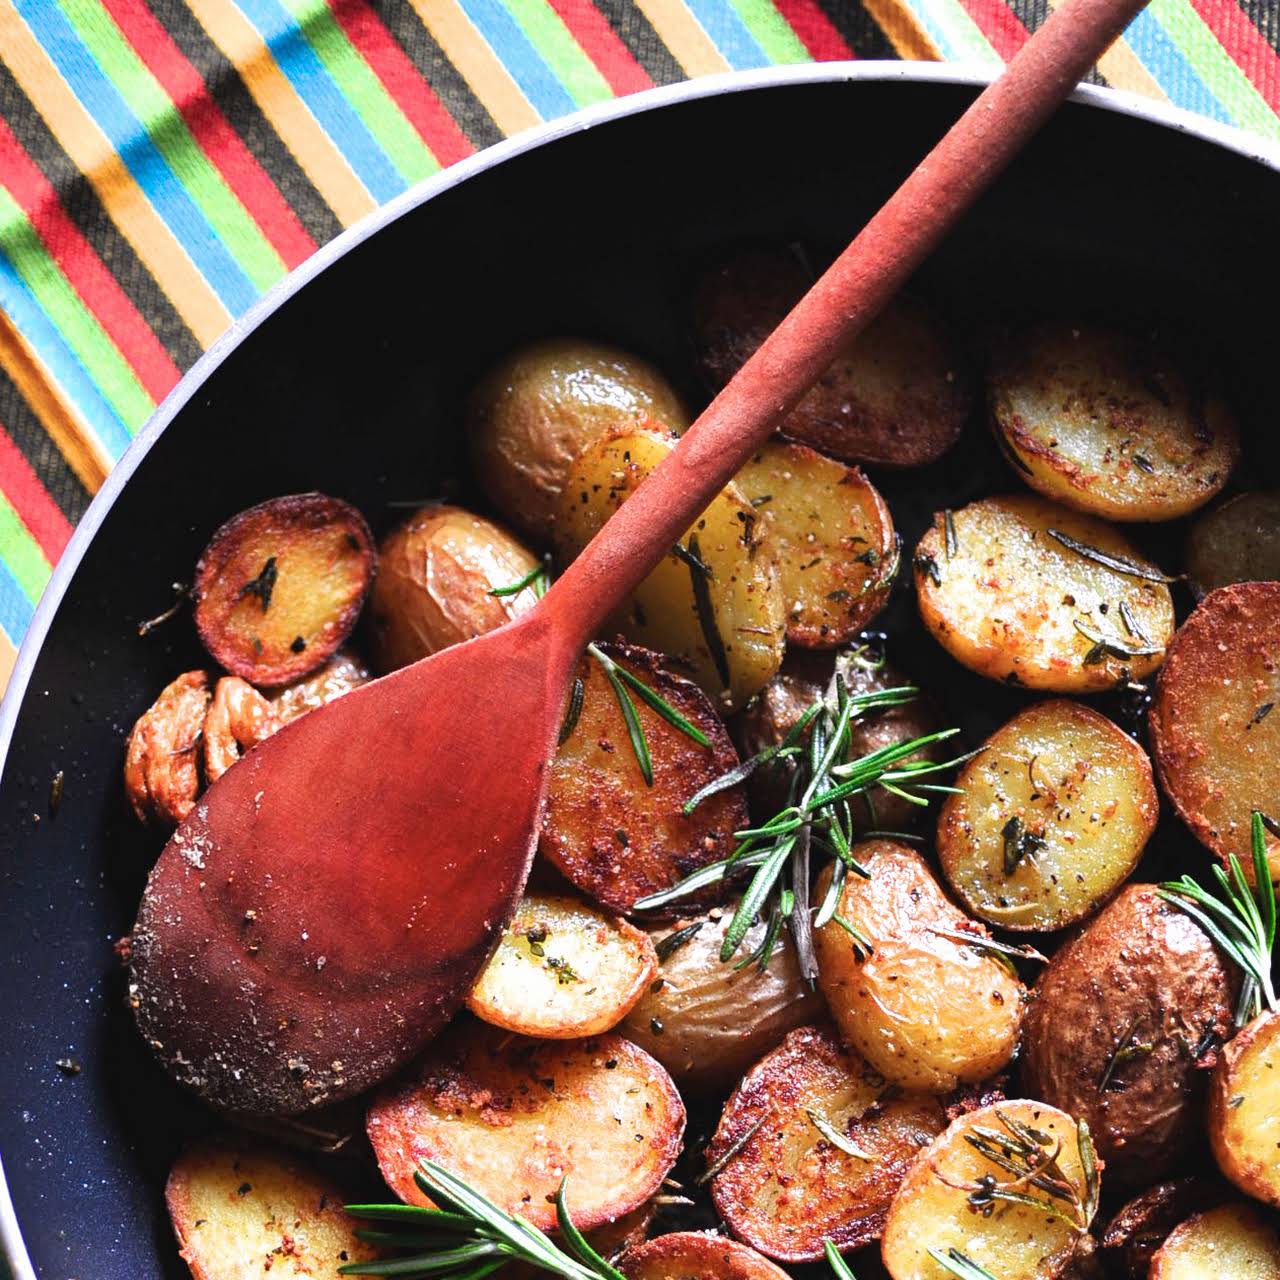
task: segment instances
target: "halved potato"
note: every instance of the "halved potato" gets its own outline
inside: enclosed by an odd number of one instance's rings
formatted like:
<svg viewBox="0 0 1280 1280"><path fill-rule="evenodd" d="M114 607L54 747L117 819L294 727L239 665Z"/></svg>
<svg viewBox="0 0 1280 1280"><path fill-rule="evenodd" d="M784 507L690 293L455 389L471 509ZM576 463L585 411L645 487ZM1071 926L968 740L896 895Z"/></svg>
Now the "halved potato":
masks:
<svg viewBox="0 0 1280 1280"><path fill-rule="evenodd" d="M364 662L350 650L339 650L319 670L275 692L270 700L281 723L287 723L369 681L370 674Z"/></svg>
<svg viewBox="0 0 1280 1280"><path fill-rule="evenodd" d="M1158 802L1149 759L1141 748L1108 719L1080 703L1055 698L1026 708L988 739L981 753L966 763L955 782L961 793L948 795L938 822L937 847L942 869L952 889L971 912L987 922L1011 930L1055 930L1084 918L1103 904L1133 871L1157 822Z"/></svg>
<svg viewBox="0 0 1280 1280"><path fill-rule="evenodd" d="M371 1261L377 1250L354 1235L357 1223L343 1212L344 1193L292 1154L246 1137L230 1135L204 1140L184 1152L171 1169L166 1186L166 1203L182 1257L197 1280L243 1280L247 1277L334 1277L342 1264Z"/></svg>
<svg viewBox="0 0 1280 1280"><path fill-rule="evenodd" d="M815 932L820 986L843 1038L889 1081L902 1087L942 1094L993 1075L1009 1062L1016 1047L1026 992L1008 966L980 946L989 936L985 928L951 906L922 856L902 844L880 838L854 846L853 854L871 874L869 880L852 873L846 875L835 917ZM828 866L821 875L813 900L821 902L832 874ZM864 943L850 936L842 921L856 929Z"/></svg>
<svg viewBox="0 0 1280 1280"><path fill-rule="evenodd" d="M632 694L651 760L653 786L645 784L616 694L597 658L585 656L577 669L583 692L577 720L553 760L539 852L576 887L613 911L628 913L638 899L667 888L705 864L727 857L734 847L733 832L748 825L745 797L741 786L714 794L687 817L680 810L695 792L739 763L727 732L705 694L689 680L675 673L659 655L635 646L605 644L602 651L662 697L704 733L711 745L704 748ZM716 900L722 893L715 885L680 903L680 908Z"/></svg>
<svg viewBox="0 0 1280 1280"><path fill-rule="evenodd" d="M580 1038L606 1032L625 1016L657 975L658 963L652 940L639 929L566 896L526 895L503 933L496 950L467 997L468 1008L485 1022L525 1035L553 1039Z"/></svg>
<svg viewBox="0 0 1280 1280"><path fill-rule="evenodd" d="M927 1147L907 1174L890 1207L882 1242L882 1259L893 1280L952 1280L953 1274L928 1255L929 1246L945 1254L954 1249L1001 1280L1053 1280L1070 1265L1093 1213L1074 1119L1062 1111L1035 1101L1012 1099L961 1116ZM1033 1131L1038 1152L1057 1152L1056 1171L1075 1199L1056 1198L1036 1187L1016 1188L1061 1211L998 1200L990 1213L984 1210L983 1187L1014 1181L1015 1175L990 1159L972 1143L975 1139L994 1150L1015 1139L1018 1129Z"/></svg>
<svg viewBox="0 0 1280 1280"><path fill-rule="evenodd" d="M737 708L768 681L781 663L785 640L785 601L763 521L734 484L722 490L679 544L683 552L669 554L632 594L613 618L613 624L630 640L669 655L688 665L698 683L725 709ZM674 438L652 429L624 429L596 439L574 459L565 488L555 535L563 558L571 560L674 447Z"/></svg>
<svg viewBox="0 0 1280 1280"><path fill-rule="evenodd" d="M1009 338L997 353L988 380L989 403L997 438L1026 482L1037 491L1075 508L1115 520L1162 521L1185 515L1213 497L1225 484L1239 456L1239 431L1226 402L1185 376L1167 353L1125 333L1044 325Z"/></svg>
<svg viewBox="0 0 1280 1280"><path fill-rule="evenodd" d="M1175 635L1150 711L1149 724L1154 756L1162 785L1177 811L1196 836L1222 859L1235 852L1251 878L1251 812L1259 809L1273 818L1280 817L1280 624L1280 581L1227 585L1207 595ZM1280 837L1267 830L1267 854L1273 880L1280 880Z"/></svg>
<svg viewBox="0 0 1280 1280"><path fill-rule="evenodd" d="M212 784L248 751L278 730L280 721L272 704L256 689L238 676L219 678L204 721L202 751L206 782Z"/></svg>
<svg viewBox="0 0 1280 1280"><path fill-rule="evenodd" d="M1199 596L1234 582L1280 580L1280 490L1241 493L1196 520L1188 535L1186 557L1187 578Z"/></svg>
<svg viewBox="0 0 1280 1280"><path fill-rule="evenodd" d="M218 529L197 563L193 591L195 624L205 648L225 669L257 686L272 687L289 683L321 666L345 640L353 628L374 578L377 562L372 536L362 515L345 501L315 493L279 497L241 512Z"/></svg>
<svg viewBox="0 0 1280 1280"><path fill-rule="evenodd" d="M713 1232L676 1232L663 1235L628 1249L617 1261L617 1266L629 1280L788 1280L787 1273L745 1244Z"/></svg>
<svg viewBox="0 0 1280 1280"><path fill-rule="evenodd" d="M1218 1184L1192 1176L1158 1183L1129 1200L1117 1211L1101 1235L1099 1242L1103 1255L1110 1264L1110 1271L1127 1280L1147 1280L1151 1259L1172 1230L1194 1213L1213 1204Z"/></svg>
<svg viewBox="0 0 1280 1280"><path fill-rule="evenodd" d="M1280 1208L1280 1014L1269 1012L1261 1015L1236 1034L1221 1051L1209 1090L1207 1120L1210 1140L1219 1168L1240 1190L1272 1206Z"/></svg>
<svg viewBox="0 0 1280 1280"><path fill-rule="evenodd" d="M858 1055L845 1049L831 1030L810 1026L796 1030L752 1068L729 1100L705 1156L709 1169L724 1161L710 1184L716 1209L735 1235L768 1256L786 1263L822 1259L826 1238L842 1250L857 1248L879 1237L890 1201L919 1152L947 1126L939 1099L895 1090Z"/></svg>
<svg viewBox="0 0 1280 1280"><path fill-rule="evenodd" d="M1159 667L1174 629L1173 601L1159 569L1135 553L1119 532L1102 522L1037 497L1021 495L982 499L949 514L939 513L917 547L913 563L920 615L936 639L961 663L982 674L1035 689L1081 693L1112 688L1122 677L1140 679Z"/></svg>
<svg viewBox="0 0 1280 1280"><path fill-rule="evenodd" d="M620 1035L606 1035L572 1042L523 1039L489 1026L464 1020L454 1025L430 1045L410 1078L377 1094L369 1108L367 1129L381 1172L394 1192L409 1203L429 1203L412 1179L422 1156L438 1162L504 1209L545 1230L556 1226L555 1195L562 1179L567 1177L574 1222L583 1230L611 1222L639 1207L655 1193L679 1154L685 1121L683 1102L663 1067Z"/></svg>
<svg viewBox="0 0 1280 1280"><path fill-rule="evenodd" d="M734 482L762 518L769 533L771 549L778 560L786 609L787 642L807 647L830 647L850 641L885 606L898 566L898 539L885 501L862 473L800 444L770 440L737 474Z"/></svg>
<svg viewBox="0 0 1280 1280"><path fill-rule="evenodd" d="M127 741L124 774L125 792L135 814L140 821L178 825L194 807L200 791L199 748L211 695L207 672L196 670L181 674L164 689L150 708L137 719Z"/></svg>
<svg viewBox="0 0 1280 1280"><path fill-rule="evenodd" d="M1255 1206L1242 1202L1224 1204L1196 1215L1177 1227L1167 1238L1152 1260L1149 1280L1254 1280L1275 1280L1280 1274L1280 1234Z"/></svg>

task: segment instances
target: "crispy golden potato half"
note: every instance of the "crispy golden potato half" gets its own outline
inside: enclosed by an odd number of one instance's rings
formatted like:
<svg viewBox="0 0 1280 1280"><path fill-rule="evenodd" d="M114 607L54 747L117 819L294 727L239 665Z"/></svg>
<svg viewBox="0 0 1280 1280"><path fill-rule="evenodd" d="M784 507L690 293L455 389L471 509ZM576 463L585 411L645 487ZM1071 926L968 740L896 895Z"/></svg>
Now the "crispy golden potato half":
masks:
<svg viewBox="0 0 1280 1280"><path fill-rule="evenodd" d="M1264 1013L1235 1035L1221 1051L1209 1089L1207 1119L1210 1140L1219 1168L1232 1183L1256 1199L1280 1209L1280 1013Z"/></svg>
<svg viewBox="0 0 1280 1280"><path fill-rule="evenodd" d="M687 665L696 680L724 711L740 706L769 680L781 663L785 642L785 599L764 523L733 483L721 491L681 542L684 551L667 556L632 594L611 621L629 640L669 655ZM653 429L626 429L597 438L574 459L562 498L562 514L555 531L558 549L564 559L572 559L649 474L673 450L675 439Z"/></svg>
<svg viewBox="0 0 1280 1280"><path fill-rule="evenodd" d="M748 825L743 788L722 790L685 817L681 808L695 792L739 763L728 733L705 694L693 682L675 673L659 655L636 646L600 645L610 658L652 689L703 732L711 746L702 747L633 694L632 698L651 759L653 786L646 786L616 694L600 662L588 654L577 669L583 692L577 718L553 760L539 852L577 888L611 910L628 913L639 899L670 887L702 865L727 857L733 848L733 832ZM721 892L715 886L680 903L678 909L715 900Z"/></svg>
<svg viewBox="0 0 1280 1280"><path fill-rule="evenodd" d="M337 698L370 680L370 673L366 665L353 651L343 649L337 652L315 672L275 692L270 700L281 723L286 723Z"/></svg>
<svg viewBox="0 0 1280 1280"><path fill-rule="evenodd" d="M922 856L904 845L880 838L854 846L853 854L871 874L869 880L851 873L845 877L835 917L815 932L820 986L843 1038L890 1082L905 1088L941 1094L994 1075L1010 1061L1016 1047L1026 993L1019 980L1001 960L981 948L989 933L950 904ZM829 866L821 875L814 899L820 903L831 880ZM841 920L858 932L851 938ZM972 942L955 938L956 933L974 938Z"/></svg>
<svg viewBox="0 0 1280 1280"><path fill-rule="evenodd" d="M1112 688L1124 675L1139 680L1159 667L1175 627L1172 600L1159 568L1137 555L1115 528L1041 498L1021 495L983 499L949 514L939 513L917 547L913 564L920 616L932 634L959 662L981 674L1030 688L1067 693L1086 693ZM1099 563L1099 555L1124 568Z"/></svg>
<svg viewBox="0 0 1280 1280"><path fill-rule="evenodd" d="M618 1029L663 1064L682 1091L695 1095L724 1094L739 1081L749 1066L781 1042L789 1031L824 1015L824 1001L802 980L790 935L784 930L763 973L754 965L737 969L737 961L722 962L718 956L733 911L714 910L706 916L682 919L652 931L660 956L660 974ZM752 955L763 943L767 926L757 921L744 937L742 952Z"/></svg>
<svg viewBox="0 0 1280 1280"><path fill-rule="evenodd" d="M1254 1280L1276 1280L1280 1275L1280 1234L1255 1206L1241 1201L1219 1206L1194 1216L1175 1229L1153 1257L1149 1280Z"/></svg>
<svg viewBox="0 0 1280 1280"><path fill-rule="evenodd" d="M391 1189L408 1203L429 1203L412 1178L422 1157L434 1159L504 1209L545 1230L556 1226L555 1195L562 1179L568 1176L573 1219L582 1231L612 1222L639 1207L655 1193L679 1155L685 1122L684 1104L665 1070L647 1054L617 1034L574 1041L543 1041L520 1038L485 1024L465 1021L455 1024L429 1046L410 1079L377 1093L370 1107L366 1127L381 1171Z"/></svg>
<svg viewBox="0 0 1280 1280"><path fill-rule="evenodd" d="M199 747L211 694L206 671L188 671L167 685L149 709L136 721L127 740L124 773L125 793L139 822L176 825L186 818L194 806L200 792Z"/></svg>
<svg viewBox="0 0 1280 1280"><path fill-rule="evenodd" d="M973 402L970 383L954 339L939 319L920 302L900 295L879 313L875 320L836 356L824 374L785 420L782 429L787 436L844 460L897 467L919 466L937 459L956 442ZM696 288L693 303L693 330L696 356L703 375L715 390L723 386L791 309L813 281L797 257L783 249L748 251L706 274Z"/></svg>
<svg viewBox="0 0 1280 1280"><path fill-rule="evenodd" d="M660 1236L628 1249L617 1261L617 1266L629 1280L788 1280L787 1273L747 1245L713 1232L677 1232Z"/></svg>
<svg viewBox="0 0 1280 1280"><path fill-rule="evenodd" d="M1074 938L1056 952L1041 977L1023 1027L1022 1085L1026 1092L1086 1120L1113 1186L1143 1186L1173 1171L1198 1133L1207 1072L1202 1061L1233 1024L1233 980L1214 945L1189 915L1159 897L1152 885L1131 884Z"/></svg>
<svg viewBox="0 0 1280 1280"><path fill-rule="evenodd" d="M1102 1254L1113 1272L1130 1280L1147 1280L1151 1259L1172 1230L1191 1215L1209 1206L1215 1197L1215 1186L1193 1176L1159 1183L1148 1188L1124 1204L1115 1214L1100 1237Z"/></svg>
<svg viewBox="0 0 1280 1280"><path fill-rule="evenodd" d="M374 1260L377 1250L354 1235L357 1223L343 1212L344 1193L292 1154L238 1134L206 1140L188 1149L172 1167L166 1186L166 1203L181 1254L196 1280L239 1280L266 1275L284 1278L336 1277L340 1265Z"/></svg>
<svg viewBox="0 0 1280 1280"><path fill-rule="evenodd" d="M526 895L503 933L496 950L467 997L467 1007L483 1021L519 1034L549 1039L584 1038L609 1030L625 1016L656 977L659 962L648 934L568 896Z"/></svg>
<svg viewBox="0 0 1280 1280"><path fill-rule="evenodd" d="M1182 516L1204 504L1223 488L1239 456L1239 431L1227 403L1183 375L1168 354L1128 335L1106 330L1045 326L1022 331L1001 345L988 376L988 396L993 425L1000 444L1024 480L1037 491L1077 509L1119 521L1164 521Z"/></svg>
<svg viewBox="0 0 1280 1280"><path fill-rule="evenodd" d="M1150 709L1149 724L1153 753L1161 782L1174 807L1198 839L1222 859L1235 852L1252 880L1251 814L1256 808L1275 817L1280 785L1280 591L1280 581L1224 586L1206 596L1175 635ZM1280 880L1280 837L1266 831L1267 854L1273 880Z"/></svg>
<svg viewBox="0 0 1280 1280"><path fill-rule="evenodd" d="M1150 762L1141 747L1102 715L1077 702L1057 698L1025 708L987 740L984 750L966 764L954 782L960 793L948 796L940 814L937 836L938 855L948 883L970 912L987 922L1011 930L1056 930L1090 915L1115 893L1137 864L1158 817L1158 801Z"/></svg>
<svg viewBox="0 0 1280 1280"><path fill-rule="evenodd" d="M355 624L375 576L377 558L370 530L360 512L344 501L316 493L279 497L241 512L219 528L197 562L193 591L195 624L204 647L225 669L259 687L285 685L320 667L347 638Z"/></svg>
<svg viewBox="0 0 1280 1280"><path fill-rule="evenodd" d="M369 631L374 667L383 674L495 629L532 608L538 597L533 585L511 594L493 594L523 581L539 564L538 558L502 527L453 505L439 504L424 507L387 535L381 543L379 574L370 600Z"/></svg>
<svg viewBox="0 0 1280 1280"><path fill-rule="evenodd" d="M1188 579L1198 596L1202 596L1219 587L1238 582L1280 580L1280 490L1241 493L1196 519L1188 535L1185 559Z"/></svg>
<svg viewBox="0 0 1280 1280"><path fill-rule="evenodd" d="M809 648L831 648L855 637L885 606L898 566L898 539L885 501L862 473L800 444L771 440L736 474L735 483L768 527L771 548L778 561L786 609L786 641Z"/></svg>
<svg viewBox="0 0 1280 1280"><path fill-rule="evenodd" d="M929 1246L947 1255L953 1249L1002 1280L1054 1280L1070 1267L1082 1239L1071 1219L1086 1228L1090 1219L1088 1181L1082 1166L1076 1121L1064 1112L1036 1101L1011 1099L960 1116L924 1150L903 1181L891 1205L882 1240L882 1258L892 1280L951 1280L953 1273L929 1256ZM1057 1152L1055 1173L1070 1196L1050 1199L1044 1191L1029 1188L1030 1194L1059 1211L1019 1203L997 1202L991 1214L972 1208L969 1198L991 1178L998 1184L1012 1181L1015 1175L987 1157L971 1140L997 1151L1016 1141L1020 1152Z"/></svg>
<svg viewBox="0 0 1280 1280"><path fill-rule="evenodd" d="M468 432L475 475L492 503L513 526L541 542L550 540L572 459L589 443L607 431L650 418L679 435L688 425L689 417L677 393L653 366L636 356L614 347L572 338L553 338L536 341L509 354L489 371L473 391L468 404Z"/></svg>
<svg viewBox="0 0 1280 1280"><path fill-rule="evenodd" d="M844 1048L832 1030L810 1026L797 1029L752 1068L728 1101L706 1154L707 1169L718 1169L710 1184L716 1209L736 1236L776 1261L799 1262L822 1259L825 1238L844 1251L878 1239L891 1201L905 1174L924 1147L947 1126L942 1104L933 1096L896 1091L860 1057Z"/></svg>

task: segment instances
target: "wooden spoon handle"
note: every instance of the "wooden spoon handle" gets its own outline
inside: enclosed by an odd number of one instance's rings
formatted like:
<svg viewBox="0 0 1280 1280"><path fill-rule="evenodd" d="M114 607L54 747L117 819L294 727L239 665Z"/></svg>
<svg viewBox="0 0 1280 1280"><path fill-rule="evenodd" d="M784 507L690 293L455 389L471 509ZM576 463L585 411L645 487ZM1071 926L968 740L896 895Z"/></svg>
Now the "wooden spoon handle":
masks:
<svg viewBox="0 0 1280 1280"><path fill-rule="evenodd" d="M973 202L989 186L1141 8L1146 0L1067 0L1030 39L999 78L983 92L685 433L678 447L638 488L557 581L544 603L571 620L584 640L592 635L634 587L642 581L822 373L840 346L868 324Z"/></svg>

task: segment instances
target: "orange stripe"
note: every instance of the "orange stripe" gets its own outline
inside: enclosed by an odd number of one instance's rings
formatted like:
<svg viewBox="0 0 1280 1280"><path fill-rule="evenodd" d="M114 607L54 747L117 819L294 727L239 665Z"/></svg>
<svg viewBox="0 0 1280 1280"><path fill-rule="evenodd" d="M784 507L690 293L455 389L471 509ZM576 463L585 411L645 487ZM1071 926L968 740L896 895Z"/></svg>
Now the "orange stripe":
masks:
<svg viewBox="0 0 1280 1280"><path fill-rule="evenodd" d="M905 60L930 61L943 61L941 52L923 27L916 19L909 6L899 0L865 0L865 7L886 35L899 57Z"/></svg>
<svg viewBox="0 0 1280 1280"><path fill-rule="evenodd" d="M16 661L17 651L15 644L0 630L0 694L3 694L12 673Z"/></svg>
<svg viewBox="0 0 1280 1280"><path fill-rule="evenodd" d="M1122 38L1116 40L1096 63L1098 69L1111 87L1167 102L1168 96L1127 43ZM1054 10L1060 7L1066 0L1048 0L1049 9Z"/></svg>
<svg viewBox="0 0 1280 1280"><path fill-rule="evenodd" d="M667 0L635 0L636 6L644 15L659 37L688 76L717 73L731 70L731 66L689 10L681 3L671 3Z"/></svg>

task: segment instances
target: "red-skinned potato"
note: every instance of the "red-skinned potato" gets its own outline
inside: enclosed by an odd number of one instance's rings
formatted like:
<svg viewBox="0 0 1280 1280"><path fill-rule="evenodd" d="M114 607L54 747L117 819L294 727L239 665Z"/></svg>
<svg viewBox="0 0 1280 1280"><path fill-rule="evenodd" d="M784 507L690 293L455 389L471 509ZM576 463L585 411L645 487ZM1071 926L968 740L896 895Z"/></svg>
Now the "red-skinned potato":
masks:
<svg viewBox="0 0 1280 1280"><path fill-rule="evenodd" d="M630 1248L615 1263L627 1280L772 1280L788 1280L787 1273L745 1244L712 1232L677 1232L658 1237Z"/></svg>

